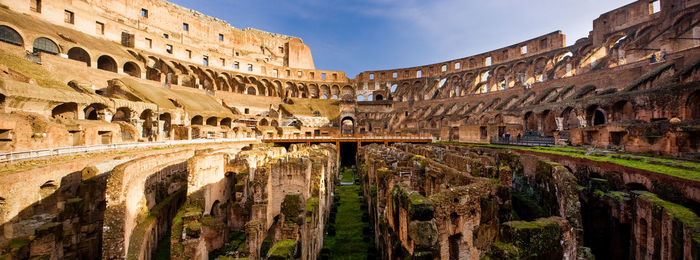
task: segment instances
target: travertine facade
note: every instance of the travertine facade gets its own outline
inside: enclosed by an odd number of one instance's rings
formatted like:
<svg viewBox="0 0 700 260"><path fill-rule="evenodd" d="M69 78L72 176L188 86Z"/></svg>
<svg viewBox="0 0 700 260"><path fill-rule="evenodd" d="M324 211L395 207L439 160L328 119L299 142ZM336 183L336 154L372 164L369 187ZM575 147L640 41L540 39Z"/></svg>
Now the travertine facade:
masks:
<svg viewBox="0 0 700 260"><path fill-rule="evenodd" d="M221 20L160 0L106 1L0 0L0 259L148 259L162 257L174 259L324 259L332 255L323 241L336 233L339 172L356 173L369 228L361 231L376 249L367 254L388 259L694 259L700 258L700 28L700 1L637 1L599 16L588 36L568 45L564 33L557 31L481 54L423 66L362 72L352 80L341 71L316 70L310 48L299 38L251 29L237 29Z"/></svg>

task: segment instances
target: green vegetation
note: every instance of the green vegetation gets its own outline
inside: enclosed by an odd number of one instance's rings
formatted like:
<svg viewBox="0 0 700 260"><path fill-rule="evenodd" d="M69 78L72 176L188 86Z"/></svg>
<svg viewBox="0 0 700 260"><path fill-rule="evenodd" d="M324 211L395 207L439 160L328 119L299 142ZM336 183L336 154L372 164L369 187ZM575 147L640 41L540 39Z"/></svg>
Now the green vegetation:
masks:
<svg viewBox="0 0 700 260"><path fill-rule="evenodd" d="M267 259L294 259L296 248L296 240L283 240L274 244L267 255Z"/></svg>
<svg viewBox="0 0 700 260"><path fill-rule="evenodd" d="M694 212L687 208L683 206L670 202L661 199L655 194L649 192L643 191L634 191L633 193L651 202L653 211L656 212L663 210L667 212L669 216L682 223L684 227L692 228L696 228L700 223L700 218Z"/></svg>
<svg viewBox="0 0 700 260"><path fill-rule="evenodd" d="M336 232L335 236L326 235L324 238L324 248L327 248L333 254L331 259L367 259L367 253L370 246L371 240L366 241L364 237L372 234L365 234L364 229L370 229L369 224L363 221L363 216L364 212L360 209L363 202L360 199L361 190L359 185L337 186L337 193L340 198L334 223L328 223L329 227L334 224Z"/></svg>
<svg viewBox="0 0 700 260"><path fill-rule="evenodd" d="M700 163L696 162L654 157L645 155L639 155L620 153L589 153L585 148L571 147L528 147L504 145L482 144L474 144L454 142L440 142L440 143L499 149L508 149L550 154L587 159L592 161L612 163L627 167L658 173L694 181L700 181Z"/></svg>
<svg viewBox="0 0 700 260"><path fill-rule="evenodd" d="M354 173L352 169L345 169L343 172L341 182L353 182L354 180Z"/></svg>

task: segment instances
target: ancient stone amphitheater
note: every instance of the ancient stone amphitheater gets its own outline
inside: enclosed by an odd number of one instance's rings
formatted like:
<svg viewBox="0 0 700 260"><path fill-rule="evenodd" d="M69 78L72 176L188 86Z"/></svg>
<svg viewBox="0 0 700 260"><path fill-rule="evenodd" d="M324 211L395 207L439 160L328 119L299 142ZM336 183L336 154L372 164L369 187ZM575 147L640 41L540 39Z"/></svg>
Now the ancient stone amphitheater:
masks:
<svg viewBox="0 0 700 260"><path fill-rule="evenodd" d="M341 71L315 70L310 48L299 38L251 29L237 29L221 20L160 0L111 1L0 0L0 259L576 259L700 259L700 24L700 0L641 0L600 15L588 36L567 47L564 34L558 31L481 54L417 67L362 72L352 80Z"/></svg>

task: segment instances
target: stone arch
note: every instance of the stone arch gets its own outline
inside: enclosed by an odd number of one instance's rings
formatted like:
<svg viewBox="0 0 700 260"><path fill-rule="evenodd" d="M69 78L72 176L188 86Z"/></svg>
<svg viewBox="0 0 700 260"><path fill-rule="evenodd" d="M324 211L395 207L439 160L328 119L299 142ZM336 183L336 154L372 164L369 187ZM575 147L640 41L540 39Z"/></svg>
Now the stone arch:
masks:
<svg viewBox="0 0 700 260"><path fill-rule="evenodd" d="M298 83L299 95L300 98L308 98L309 96L309 92L308 88L305 84L301 83Z"/></svg>
<svg viewBox="0 0 700 260"><path fill-rule="evenodd" d="M524 118L525 130L528 131L537 131L537 123L535 119L535 115L532 111L528 111L530 112L525 113Z"/></svg>
<svg viewBox="0 0 700 260"><path fill-rule="evenodd" d="M170 113L163 113L159 115L159 121L162 121L163 123L163 131L166 137L170 137L170 132L172 121L172 117Z"/></svg>
<svg viewBox="0 0 700 260"><path fill-rule="evenodd" d="M320 96L320 91L319 87L315 84L310 84L309 87L309 93L311 98L316 98L317 100Z"/></svg>
<svg viewBox="0 0 700 260"><path fill-rule="evenodd" d="M88 120L104 120L105 118L105 111L107 107L107 106L101 103L93 103L89 105L83 110L84 114L84 118Z"/></svg>
<svg viewBox="0 0 700 260"><path fill-rule="evenodd" d="M634 105L630 102L626 100L621 100L613 104L612 109L613 110L612 119L614 121L625 121L634 120L635 116Z"/></svg>
<svg viewBox="0 0 700 260"><path fill-rule="evenodd" d="M355 90L349 85L345 85L341 90L341 99L346 100L354 100L355 94Z"/></svg>
<svg viewBox="0 0 700 260"><path fill-rule="evenodd" d="M269 121L266 119L264 118L259 121L259 126L267 126L269 125Z"/></svg>
<svg viewBox="0 0 700 260"><path fill-rule="evenodd" d="M555 114L550 110L546 110L541 113L540 119L541 117L541 122L542 136L549 137L553 136L553 134L557 129Z"/></svg>
<svg viewBox="0 0 700 260"><path fill-rule="evenodd" d="M257 93L257 89L251 86L247 88L245 94L252 95L256 95Z"/></svg>
<svg viewBox="0 0 700 260"><path fill-rule="evenodd" d="M126 62L123 66L123 72L128 75L134 77L140 78L141 76L141 70L139 66L135 63L130 61L128 62Z"/></svg>
<svg viewBox="0 0 700 260"><path fill-rule="evenodd" d="M290 82L289 82L284 83L288 86L285 87L285 96L288 97L294 98L298 97L299 93L298 87L294 83Z"/></svg>
<svg viewBox="0 0 700 260"><path fill-rule="evenodd" d="M341 134L345 135L348 134L354 134L355 130L355 122L356 122L354 118L350 116L347 116L343 118L342 117L340 126L341 128Z"/></svg>
<svg viewBox="0 0 700 260"><path fill-rule="evenodd" d="M217 126L218 124L218 118L216 117L208 117L206 121L206 125L213 126Z"/></svg>
<svg viewBox="0 0 700 260"><path fill-rule="evenodd" d="M74 47L70 49L69 49L67 53L69 59L80 61L86 63L87 67L90 67L91 63L91 61L89 53L85 50L79 47Z"/></svg>
<svg viewBox="0 0 700 260"><path fill-rule="evenodd" d="M700 120L700 91L696 91L689 95L689 96L686 102L686 119L689 120Z"/></svg>
<svg viewBox="0 0 700 260"><path fill-rule="evenodd" d="M52 40L48 38L44 37L40 37L36 39L35 39L33 43L33 53L38 53L40 52L55 55L59 54L60 52L59 46Z"/></svg>
<svg viewBox="0 0 700 260"><path fill-rule="evenodd" d="M58 185L52 180L49 180L43 184L39 187L40 189L39 193L40 195L40 199L44 199L49 197L54 194L57 189L58 189Z"/></svg>
<svg viewBox="0 0 700 260"><path fill-rule="evenodd" d="M65 119L77 119L78 113L77 103L73 102L68 102L70 103L64 103L57 106L52 109L52 118L56 118L56 119L60 118Z"/></svg>
<svg viewBox="0 0 700 260"><path fill-rule="evenodd" d="M103 70L110 71L116 73L117 73L117 64L115 60L111 57L107 55L103 55L98 58L97 63L97 68Z"/></svg>
<svg viewBox="0 0 700 260"><path fill-rule="evenodd" d="M143 121L142 124L142 137L147 138L153 136L154 133L153 128L153 120L154 114L152 110L150 109L146 109L140 114L139 119Z"/></svg>
<svg viewBox="0 0 700 260"><path fill-rule="evenodd" d="M23 38L22 37L16 30L11 27L4 25L0 25L0 41L14 45L19 46L24 46Z"/></svg>
<svg viewBox="0 0 700 260"><path fill-rule="evenodd" d="M273 119L272 121L271 119L270 126L276 127L280 126L279 125L278 121Z"/></svg>
<svg viewBox="0 0 700 260"><path fill-rule="evenodd" d="M320 95L323 96L330 97L331 95L331 91L329 86L327 85L321 85L320 88Z"/></svg>
<svg viewBox="0 0 700 260"><path fill-rule="evenodd" d="M563 111L561 115L563 122L562 121L563 130L570 130L578 127L579 125L578 119L576 113L573 108L574 107L568 107L563 110Z"/></svg>
<svg viewBox="0 0 700 260"><path fill-rule="evenodd" d="M195 115L197 116L192 117L190 125L203 125L203 117L199 115Z"/></svg>
<svg viewBox="0 0 700 260"><path fill-rule="evenodd" d="M374 100L379 101L385 100L384 99L384 98L382 94L376 94Z"/></svg>
<svg viewBox="0 0 700 260"><path fill-rule="evenodd" d="M607 123L605 111L597 105L592 105L587 108L587 119L590 123L591 126L603 125Z"/></svg>
<svg viewBox="0 0 700 260"><path fill-rule="evenodd" d="M221 209L219 200L216 200L212 205L210 211L209 215L210 215L213 217L217 217L221 215Z"/></svg>
<svg viewBox="0 0 700 260"><path fill-rule="evenodd" d="M126 122L130 122L133 111L130 108L126 107L118 107L116 111L112 118L112 122L121 121Z"/></svg>
<svg viewBox="0 0 700 260"><path fill-rule="evenodd" d="M220 123L218 124L221 126L225 126L229 128L231 127L232 123L232 119L228 117L221 119Z"/></svg>

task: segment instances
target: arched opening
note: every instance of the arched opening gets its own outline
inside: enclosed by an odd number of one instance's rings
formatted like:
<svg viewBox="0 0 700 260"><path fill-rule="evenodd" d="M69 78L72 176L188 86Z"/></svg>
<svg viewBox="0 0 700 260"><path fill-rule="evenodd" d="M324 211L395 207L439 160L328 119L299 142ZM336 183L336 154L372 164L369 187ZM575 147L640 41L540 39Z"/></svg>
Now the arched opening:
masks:
<svg viewBox="0 0 700 260"><path fill-rule="evenodd" d="M545 110L542 114L541 118L542 120L542 127L543 131L542 135L546 137L550 137L553 136L554 131L557 129L556 125L555 114L553 113L549 110Z"/></svg>
<svg viewBox="0 0 700 260"><path fill-rule="evenodd" d="M0 41L14 45L19 46L24 46L23 39L19 33L17 31L10 27L4 25L0 25Z"/></svg>
<svg viewBox="0 0 700 260"><path fill-rule="evenodd" d="M117 71L117 63L112 57L105 55L98 57L97 65L98 69L109 71L116 73Z"/></svg>
<svg viewBox="0 0 700 260"><path fill-rule="evenodd" d="M525 126L525 130L528 131L537 131L537 122L535 121L535 117L533 112L527 112L524 117Z"/></svg>
<svg viewBox="0 0 700 260"><path fill-rule="evenodd" d="M635 115L634 108L632 103L624 100L616 102L613 106L613 121L624 121L633 120L635 119Z"/></svg>
<svg viewBox="0 0 700 260"><path fill-rule="evenodd" d="M686 103L687 115L687 119L690 120L700 120L700 91L696 91L688 97L688 99Z"/></svg>
<svg viewBox="0 0 700 260"><path fill-rule="evenodd" d="M73 102L69 102L71 103L65 103L57 106L53 109L52 110L52 118L69 119L77 119L77 104Z"/></svg>
<svg viewBox="0 0 700 260"><path fill-rule="evenodd" d="M39 37L34 41L33 46L33 53L37 53L41 52L53 55L55 55L59 53L59 48L57 44L51 40L45 37Z"/></svg>
<svg viewBox="0 0 700 260"><path fill-rule="evenodd" d="M73 47L67 52L68 58L74 60L84 62L89 67L91 63L89 54L83 49L79 47Z"/></svg>
<svg viewBox="0 0 700 260"><path fill-rule="evenodd" d="M213 217L217 217L221 215L221 209L219 200L216 200L212 205L210 211L210 215Z"/></svg>
<svg viewBox="0 0 700 260"><path fill-rule="evenodd" d="M256 90L254 87L248 87L246 91L246 94L251 95L256 95L257 91Z"/></svg>
<svg viewBox="0 0 700 260"><path fill-rule="evenodd" d="M328 97L325 93L324 95L322 95L321 99L328 99Z"/></svg>
<svg viewBox="0 0 700 260"><path fill-rule="evenodd" d="M191 125L203 125L203 117L198 115L194 116L191 120Z"/></svg>
<svg viewBox="0 0 700 260"><path fill-rule="evenodd" d="M170 113L164 113L159 116L159 120L161 121L163 125L162 130L165 137L170 137L171 123L171 117Z"/></svg>
<svg viewBox="0 0 700 260"><path fill-rule="evenodd" d="M354 134L355 122L353 118L351 117L344 117L341 121L341 134L346 135L350 135Z"/></svg>
<svg viewBox="0 0 700 260"><path fill-rule="evenodd" d="M206 125L213 126L217 126L218 120L218 118L216 117L211 117L206 120Z"/></svg>
<svg viewBox="0 0 700 260"><path fill-rule="evenodd" d="M588 119L591 123L592 126L602 125L606 124L606 119L604 111L598 106L596 105L591 105L587 110Z"/></svg>
<svg viewBox="0 0 700 260"><path fill-rule="evenodd" d="M90 120L104 120L105 118L105 113L106 105L99 103L93 103L86 107L84 110L85 119Z"/></svg>
<svg viewBox="0 0 700 260"><path fill-rule="evenodd" d="M227 118L222 119L220 123L220 126L225 126L229 128L230 128L232 123L232 119L227 117Z"/></svg>
<svg viewBox="0 0 700 260"><path fill-rule="evenodd" d="M384 98L381 94L377 94L375 97L376 102L377 101L381 101L385 99Z"/></svg>
<svg viewBox="0 0 700 260"><path fill-rule="evenodd" d="M153 136L153 124L154 126L153 118L153 114L152 110L148 109L145 109L141 114L139 118L143 121L142 126L142 137L147 138Z"/></svg>
<svg viewBox="0 0 700 260"><path fill-rule="evenodd" d="M572 107L568 107L562 112L563 124L563 130L568 130L573 129L578 127L578 120L574 111Z"/></svg>
<svg viewBox="0 0 700 260"><path fill-rule="evenodd" d="M260 120L259 125L262 126L268 126L269 124L268 120L264 118Z"/></svg>
<svg viewBox="0 0 700 260"><path fill-rule="evenodd" d="M126 62L123 67L123 69L124 73L133 77L141 78L141 73L140 68L136 63L132 62Z"/></svg>
<svg viewBox="0 0 700 260"><path fill-rule="evenodd" d="M638 240L639 238L640 243L638 247L639 248L641 252L640 251L641 256L647 256L647 252L648 242L647 244L648 236L648 225L647 221L643 218L640 218L639 223L639 235Z"/></svg>
<svg viewBox="0 0 700 260"><path fill-rule="evenodd" d="M450 141L459 141L459 128L457 127L451 127L449 137L450 135Z"/></svg>
<svg viewBox="0 0 700 260"><path fill-rule="evenodd" d="M455 259L461 259L460 256L460 242L462 239L462 234L456 234L448 237L449 243L449 258L450 260Z"/></svg>
<svg viewBox="0 0 700 260"><path fill-rule="evenodd" d="M274 127L278 127L279 125L278 121L276 120L272 120L270 124L270 125Z"/></svg>
<svg viewBox="0 0 700 260"><path fill-rule="evenodd" d="M357 101L365 101L365 99L363 95L357 95Z"/></svg>
<svg viewBox="0 0 700 260"><path fill-rule="evenodd" d="M131 116L132 112L129 108L125 107L121 107L117 109L113 117L112 118L112 122L121 121L126 122L130 122L131 120Z"/></svg>

